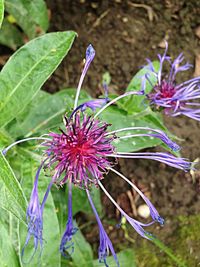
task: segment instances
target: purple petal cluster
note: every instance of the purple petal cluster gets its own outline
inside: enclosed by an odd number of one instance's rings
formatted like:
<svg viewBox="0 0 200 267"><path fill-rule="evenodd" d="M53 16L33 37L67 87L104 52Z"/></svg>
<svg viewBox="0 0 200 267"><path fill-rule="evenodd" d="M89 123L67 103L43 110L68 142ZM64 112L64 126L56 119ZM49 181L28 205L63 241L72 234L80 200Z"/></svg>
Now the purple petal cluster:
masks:
<svg viewBox="0 0 200 267"><path fill-rule="evenodd" d="M158 71L156 71L151 61L148 58L149 68L150 72L156 76L157 82L153 89L147 96L151 104L155 106L159 109L163 109L166 114L172 116L184 115L193 119L200 121L200 103L196 100L200 99L200 77L194 78L179 84L176 83L176 77L177 73L186 71L193 66L188 63L182 64L184 58L182 52L173 62L170 57L166 55L168 47L167 42L165 51L163 55L158 55L160 63L160 67ZM170 65L170 69L168 75L164 74L163 65L167 61ZM145 77L147 81L151 82L149 79L149 74L147 73Z"/></svg>

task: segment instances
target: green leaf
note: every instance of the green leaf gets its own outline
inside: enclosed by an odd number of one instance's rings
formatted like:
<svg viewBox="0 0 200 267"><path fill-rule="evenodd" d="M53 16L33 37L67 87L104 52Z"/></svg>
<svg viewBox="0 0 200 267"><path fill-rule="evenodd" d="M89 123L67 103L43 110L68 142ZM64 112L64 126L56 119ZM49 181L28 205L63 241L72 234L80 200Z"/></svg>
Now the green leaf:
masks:
<svg viewBox="0 0 200 267"><path fill-rule="evenodd" d="M16 255L18 256L18 260L20 263L20 267L21 267L21 263L20 256L21 255L19 239L19 226L20 222L13 214L9 212L7 221L6 221L7 223L9 235L11 241L14 249L15 249Z"/></svg>
<svg viewBox="0 0 200 267"><path fill-rule="evenodd" d="M141 77L148 73L148 77L151 82L151 84L148 82L146 82L145 94L146 93L148 93L153 89L152 84L153 86L157 83L157 79L156 78L148 68L148 65L143 68L133 77L126 90L126 92L131 91L137 91L141 90L141 81L142 83ZM144 101L145 100L145 96L140 96L134 95L132 96L126 97L124 100L119 102L123 108L125 110L130 114L140 112L148 107ZM152 62L156 72L158 70L160 66L160 65L158 61L153 61L155 62Z"/></svg>
<svg viewBox="0 0 200 267"><path fill-rule="evenodd" d="M16 267L20 267L20 265L18 259L18 258L12 245L12 241L11 240L7 229L4 225L4 224L0 219L0 258L1 266L4 267L11 267L9 266Z"/></svg>
<svg viewBox="0 0 200 267"><path fill-rule="evenodd" d="M67 222L68 208L67 203L68 205L68 190L67 185L66 187L59 190L52 190L52 191L57 211L58 209L58 215L61 228L65 228L66 222ZM85 190L83 190L74 186L73 185L72 192L72 209L73 215L74 215L81 211L85 213L93 215L93 212L89 203ZM102 212L102 207L100 195L100 190L94 187L92 187L90 191L91 196L93 200L93 202L101 218Z"/></svg>
<svg viewBox="0 0 200 267"><path fill-rule="evenodd" d="M45 33L48 28L48 13L46 5L44 1L42 0L26 1L28 0L6 0L5 5L6 11L12 15L16 20L17 24L21 27L31 40L33 38L38 34L36 33Z"/></svg>
<svg viewBox="0 0 200 267"><path fill-rule="evenodd" d="M81 266L82 267L93 267L93 256L92 249L90 245L85 239L80 230L79 229L73 237L74 247L74 253L71 254L73 261L77 267Z"/></svg>
<svg viewBox="0 0 200 267"><path fill-rule="evenodd" d="M21 32L18 30L16 26L12 24L5 18L3 22L0 34L0 43L3 45L7 46L12 49L15 50L20 46L23 44L23 40Z"/></svg>
<svg viewBox="0 0 200 267"><path fill-rule="evenodd" d="M13 142L13 140L9 134L3 129L0 129L0 151L7 146Z"/></svg>
<svg viewBox="0 0 200 267"><path fill-rule="evenodd" d="M136 267L135 258L135 254L133 250L132 249L128 249L123 251L122 251L119 253L117 253L118 261L119 259L120 266L127 267ZM109 267L116 267L116 262L115 262L113 257L112 256L108 256L110 257L107 257L107 263ZM103 263L99 263L98 260L95 260L94 263L94 267L103 267L104 265Z"/></svg>
<svg viewBox="0 0 200 267"><path fill-rule="evenodd" d="M2 208L13 213L16 217L25 222L26 221L25 217L26 213L26 199L23 192L21 187L12 170L10 166L5 158L1 152L0 155L0 204L1 208Z"/></svg>
<svg viewBox="0 0 200 267"><path fill-rule="evenodd" d="M149 64L145 66L141 69L141 70L137 72L135 76L133 77L126 90L127 92L130 91L137 91L141 90L141 77L148 73L148 77L152 84L155 84L157 81L156 77L153 75L149 69ZM160 63L157 61L153 61L152 63L154 67L155 71L158 71L160 66ZM146 88L145 92L148 93L151 91L152 87L147 81Z"/></svg>
<svg viewBox="0 0 200 267"><path fill-rule="evenodd" d="M89 203L85 190L81 190L80 188L74 187L73 188L72 193L73 191L72 197L73 195L72 208L74 216L77 212L81 211L89 214L93 214L93 212ZM102 212L102 208L100 195L100 191L98 188L94 187L92 187L90 193L98 213L101 214Z"/></svg>
<svg viewBox="0 0 200 267"><path fill-rule="evenodd" d="M4 16L4 0L0 0L0 28L2 23Z"/></svg>
<svg viewBox="0 0 200 267"><path fill-rule="evenodd" d="M10 121L17 116L19 112L23 110L24 107L29 104L44 83L56 68L70 49L75 37L75 32L65 32L49 33L31 41L22 47L11 57L2 70L0 74L0 86L1 90L0 99L0 111L1 115L0 120L0 127L6 125Z"/></svg>
<svg viewBox="0 0 200 267"><path fill-rule="evenodd" d="M43 224L43 239L44 247L42 251L41 260L41 266L47 267L48 266L53 266L60 267L60 259L61 257L59 252L60 236L60 231L54 203L51 193L50 192L47 201L44 208ZM24 158L24 162L21 166L21 181L22 187L28 199L30 198L31 193L34 181L37 168L39 164L29 158ZM38 189L40 200L43 198L51 178L46 178L43 172L42 172L39 179ZM21 243L21 250L24 245L27 233L27 229L24 225L20 224L20 227L19 231ZM29 245L25 248L24 261L28 260L31 255L32 255L33 251L33 239L31 239ZM31 267L38 267L38 263L39 249L34 257L31 262ZM25 264L22 266L26 266Z"/></svg>
<svg viewBox="0 0 200 267"><path fill-rule="evenodd" d="M14 121L8 126L9 132L11 132L13 137L17 137L22 136L28 137L32 135L36 135L44 133L48 133L49 130L57 129L63 125L62 116L65 114L66 110L70 110L73 106L75 93L75 89L64 89L52 95L48 93L41 91L38 94L34 102L30 103L22 113L18 116L16 121ZM82 90L78 101L83 102L91 99L87 93Z"/></svg>
<svg viewBox="0 0 200 267"><path fill-rule="evenodd" d="M112 124L107 131L111 131L123 128L130 127L147 127L164 130L166 132L168 131L163 124L161 119L159 115L148 109L136 115L127 115L126 112L114 106L112 106L103 111L100 117L108 123ZM123 152L131 152L140 150L145 148L152 147L156 146L162 143L159 138L149 137L133 137L135 138L119 139L114 139L113 143L117 150ZM124 131L117 134L117 136L122 136L134 134L144 133L144 131L138 130L131 130L129 131Z"/></svg>

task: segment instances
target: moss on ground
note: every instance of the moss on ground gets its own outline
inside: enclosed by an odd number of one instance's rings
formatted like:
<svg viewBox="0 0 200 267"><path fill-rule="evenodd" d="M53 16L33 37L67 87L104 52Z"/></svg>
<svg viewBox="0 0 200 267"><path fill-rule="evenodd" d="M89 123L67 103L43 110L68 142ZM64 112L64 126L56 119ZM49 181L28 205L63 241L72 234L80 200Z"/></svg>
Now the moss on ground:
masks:
<svg viewBox="0 0 200 267"><path fill-rule="evenodd" d="M200 215L194 215L189 217L179 216L177 219L178 228L172 232L170 239L170 243L165 244L174 255L178 259L179 263L177 263L158 247L147 240L143 240L139 247L135 247L136 255L137 266L140 267L166 267L185 266L189 267L194 266L200 266L200 255L199 251L200 245Z"/></svg>

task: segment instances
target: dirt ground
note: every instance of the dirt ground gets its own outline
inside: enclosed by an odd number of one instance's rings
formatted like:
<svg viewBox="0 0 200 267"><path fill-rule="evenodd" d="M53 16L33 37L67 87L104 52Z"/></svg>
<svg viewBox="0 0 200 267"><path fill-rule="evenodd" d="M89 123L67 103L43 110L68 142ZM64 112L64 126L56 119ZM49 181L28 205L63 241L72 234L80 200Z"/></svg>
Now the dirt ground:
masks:
<svg viewBox="0 0 200 267"><path fill-rule="evenodd" d="M124 1L120 0L106 1L81 1L58 0L54 1L48 0L48 6L51 11L51 22L50 31L67 30L76 30L78 36L67 58L62 64L51 79L45 85L47 91L54 92L63 87L73 87L77 85L82 67L82 62L87 44L92 43L96 50L96 56L83 85L94 97L100 93L99 86L104 72L108 70L112 78L111 86L115 92L121 92L126 88L132 77L145 62L145 58L156 59L157 53L164 53L164 37L169 43L169 55L175 57L182 51L188 61L194 65L196 61L200 52L200 42L198 30L200 23L200 6L197 1ZM152 161L138 160L120 160L118 168L128 177L136 182L140 187L148 192L152 201L166 220L166 225L161 230L158 226L155 232L167 244L172 244L177 239L174 235L179 227L179 223L175 219L182 215L187 216L196 214L200 212L200 174L196 173L195 180L188 174ZM184 140L179 143L183 146L182 155L192 160L200 157L199 144L200 144L199 123L187 118L169 118L165 118L167 127L178 136ZM127 192L131 188L110 175L104 184L130 215L134 213ZM107 199L101 196L105 207L105 218L116 218L116 211ZM112 241L117 244L127 242L121 230L111 231ZM180 81L186 80L194 75L194 69L178 77ZM87 233L87 237L90 242L95 243L97 235ZM198 75L198 62L196 62L196 71ZM191 256L196 256L194 248Z"/></svg>

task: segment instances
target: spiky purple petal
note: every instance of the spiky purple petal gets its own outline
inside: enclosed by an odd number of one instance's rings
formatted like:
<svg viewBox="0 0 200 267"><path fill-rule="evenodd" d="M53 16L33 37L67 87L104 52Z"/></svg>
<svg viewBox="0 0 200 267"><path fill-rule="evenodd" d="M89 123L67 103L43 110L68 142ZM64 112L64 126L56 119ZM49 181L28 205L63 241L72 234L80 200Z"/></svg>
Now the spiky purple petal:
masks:
<svg viewBox="0 0 200 267"><path fill-rule="evenodd" d="M152 222L145 224L136 220L132 218L127 214L126 213L118 204L111 196L104 187L100 181L99 180L99 185L104 192L107 196L120 212L122 216L126 218L126 219L131 225L135 230L135 231L143 237L149 239L150 239L149 237L151 234L146 231L145 231L143 227L147 227L153 224L157 221L158 222L162 225L163 225L164 220L159 216L157 211L157 215L155 211L157 210L153 210L153 212L151 212L151 214L154 219L155 216L155 220L152 221Z"/></svg>
<svg viewBox="0 0 200 267"><path fill-rule="evenodd" d="M87 72L89 67L95 56L95 51L92 45L91 44L87 47L86 52L86 58L84 68L81 75L78 86L75 99L74 106L74 111L77 108L78 104L78 100L82 84L85 76Z"/></svg>
<svg viewBox="0 0 200 267"><path fill-rule="evenodd" d="M65 257L69 256L65 253L67 252L69 254L73 253L74 249L74 243L72 242L72 238L75 233L76 233L78 229L75 226L74 228L73 222L72 205L72 186L71 182L69 182L69 186L68 201L68 220L66 226L66 228L61 240L60 247L60 251L63 256ZM70 250L72 251L69 251Z"/></svg>
<svg viewBox="0 0 200 267"><path fill-rule="evenodd" d="M26 215L28 227L28 232L24 247L23 246L22 253L22 257L23 257L25 249L27 246L31 237L33 237L34 241L34 252L31 258L33 257L37 249L39 244L40 244L41 250L43 246L43 235L42 237L43 229L43 224L42 211L40 205L38 193L38 181L40 173L41 170L44 164L44 162L42 162L36 173L34 184L31 195L30 201L28 206Z"/></svg>
<svg viewBox="0 0 200 267"><path fill-rule="evenodd" d="M176 157L173 155L168 153L158 152L140 152L132 153L122 152L118 152L118 153L110 155L108 156L120 158L134 158L149 159L158 161L166 164L173 167L184 170L185 171L191 170L192 166L192 162L190 162L183 158Z"/></svg>
<svg viewBox="0 0 200 267"><path fill-rule="evenodd" d="M106 232L105 231L100 219L97 212L92 200L91 196L88 190L86 190L89 201L94 213L98 224L99 230L99 235L100 243L98 251L99 257L99 261L100 263L104 263L106 267L108 267L106 260L106 259L109 254L109 250L110 250L117 265L117 267L119 267L119 262L117 258L117 256L115 252L112 244Z"/></svg>
<svg viewBox="0 0 200 267"><path fill-rule="evenodd" d="M112 168L109 169L119 176L129 184L142 198L145 202L149 208L150 210L150 214L154 222L157 222L161 224L162 226L164 223L164 219L161 217L156 209L149 199L145 196L141 190L126 177L122 174L116 170Z"/></svg>

